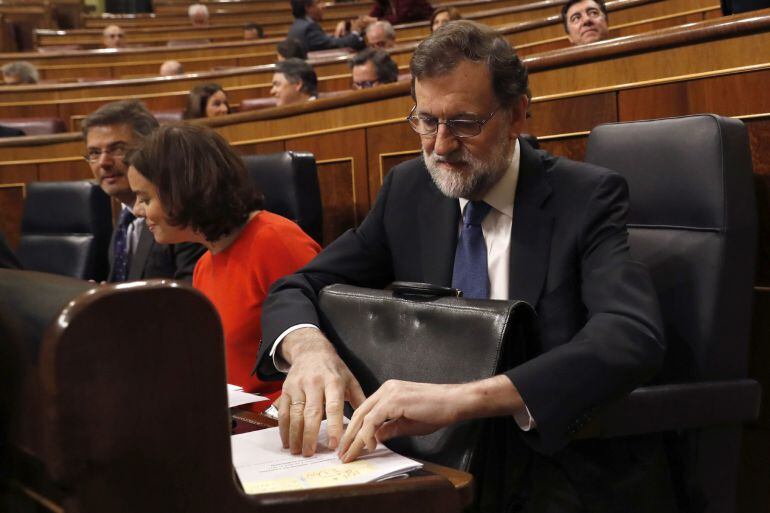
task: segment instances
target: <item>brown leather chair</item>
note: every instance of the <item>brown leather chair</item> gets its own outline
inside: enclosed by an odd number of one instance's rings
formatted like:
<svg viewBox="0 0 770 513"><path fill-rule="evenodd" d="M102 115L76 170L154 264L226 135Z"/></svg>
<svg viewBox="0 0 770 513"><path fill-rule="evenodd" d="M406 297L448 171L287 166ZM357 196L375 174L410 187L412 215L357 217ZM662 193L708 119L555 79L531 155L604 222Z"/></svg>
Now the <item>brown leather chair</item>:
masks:
<svg viewBox="0 0 770 513"><path fill-rule="evenodd" d="M289 512L338 513L342 511L393 512L460 512L459 497L449 480L434 475L341 488L247 496L241 490L233 472L230 449L230 425L226 400L224 348L219 318L211 304L199 292L179 282L165 281L100 286L64 277L24 271L0 270L0 356L6 357L0 364L12 370L14 386L1 389L11 415L6 446L13 474L4 478L12 483L11 502L33 497L68 512L87 513L183 512L190 513L256 513Z"/></svg>
<svg viewBox="0 0 770 513"><path fill-rule="evenodd" d="M254 110L258 110L277 106L275 98L269 97L264 98L251 98L242 100L239 108L239 112Z"/></svg>
<svg viewBox="0 0 770 513"><path fill-rule="evenodd" d="M169 110L153 111L152 113L156 119L159 123L164 124L176 122L179 122L183 120L183 110L177 110Z"/></svg>

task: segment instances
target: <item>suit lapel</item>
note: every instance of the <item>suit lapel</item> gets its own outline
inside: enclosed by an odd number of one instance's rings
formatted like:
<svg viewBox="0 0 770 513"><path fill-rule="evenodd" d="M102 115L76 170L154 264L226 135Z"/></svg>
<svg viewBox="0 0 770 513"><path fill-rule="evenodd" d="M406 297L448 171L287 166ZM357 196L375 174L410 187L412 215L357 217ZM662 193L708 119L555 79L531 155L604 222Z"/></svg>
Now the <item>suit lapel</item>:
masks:
<svg viewBox="0 0 770 513"><path fill-rule="evenodd" d="M142 227L137 246L132 256L128 276L128 280L138 280L143 278L144 270L151 248L154 243L154 237L147 227L145 223L141 223Z"/></svg>
<svg viewBox="0 0 770 513"><path fill-rule="evenodd" d="M459 213L459 200L446 197L438 190L429 179L429 193L419 207L421 258L424 282L446 286L451 285L455 251L457 240Z"/></svg>
<svg viewBox="0 0 770 513"><path fill-rule="evenodd" d="M553 217L542 205L551 193L551 188L546 179L543 166L536 152L525 142L521 141L521 155L519 175L514 208L511 240L509 298L525 300L534 307L542 294L548 268Z"/></svg>

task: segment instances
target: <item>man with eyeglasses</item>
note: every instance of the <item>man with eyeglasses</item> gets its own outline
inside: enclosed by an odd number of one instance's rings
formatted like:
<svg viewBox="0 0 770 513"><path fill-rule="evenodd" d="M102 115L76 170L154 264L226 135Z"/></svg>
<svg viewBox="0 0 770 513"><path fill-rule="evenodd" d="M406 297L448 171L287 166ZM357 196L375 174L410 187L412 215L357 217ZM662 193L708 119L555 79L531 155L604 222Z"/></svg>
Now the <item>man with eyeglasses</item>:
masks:
<svg viewBox="0 0 770 513"><path fill-rule="evenodd" d="M131 210L135 201L135 195L131 190L126 176L127 167L123 159L130 146L157 128L159 123L141 102L130 100L108 103L85 118L82 127L86 145L85 159L88 163L95 179L105 193L120 202L121 210L114 230L109 253L110 271L108 281L115 282L153 278L170 278L191 281L194 267L205 248L198 244L187 243L168 245L157 244L142 218L134 217Z"/></svg>
<svg viewBox="0 0 770 513"><path fill-rule="evenodd" d="M562 6L562 19L564 28L570 42L574 45L581 45L604 40L609 37L608 20L607 10L603 0L570 0Z"/></svg>
<svg viewBox="0 0 770 513"><path fill-rule="evenodd" d="M350 59L349 64L351 68L353 85L354 89L366 89L378 85L392 83L398 81L398 67L387 52L380 49L368 48L358 53Z"/></svg>
<svg viewBox="0 0 770 513"><path fill-rule="evenodd" d="M256 369L261 379L285 378L278 414L282 444L296 454L312 455L316 450L319 423L325 413L330 444L344 462L353 461L381 442L397 436L425 435L454 422L496 416L505 427L494 440L499 450L475 478L480 511L553 512L656 512L677 510L662 441L655 437L622 438L610 441L572 441L594 409L646 382L660 368L665 348L658 304L647 270L630 259L626 226L628 191L624 179L612 171L538 152L519 137L526 125L528 83L526 70L508 42L491 28L460 19L433 33L416 48L411 62L413 107L407 120L420 137L422 156L393 168L386 177L373 208L358 228L342 235L299 272L276 283L264 304L263 341ZM525 300L536 309L539 347L529 359L492 378L461 384L438 384L389 381L367 399L358 383L321 331L313 300L324 286L340 282L381 289L396 280L424 282L457 288L472 298ZM342 412L345 400L357 409L343 435Z"/></svg>

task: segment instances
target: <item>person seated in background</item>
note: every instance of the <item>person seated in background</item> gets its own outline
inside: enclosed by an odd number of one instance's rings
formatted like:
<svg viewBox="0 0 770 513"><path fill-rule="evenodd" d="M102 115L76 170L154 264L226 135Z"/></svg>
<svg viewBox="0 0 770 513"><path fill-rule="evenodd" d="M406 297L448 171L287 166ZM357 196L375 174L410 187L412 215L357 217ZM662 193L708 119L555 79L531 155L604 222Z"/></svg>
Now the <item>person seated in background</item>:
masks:
<svg viewBox="0 0 770 513"><path fill-rule="evenodd" d="M262 39L264 36L264 32L262 27L256 23L250 22L244 26L243 40L251 40Z"/></svg>
<svg viewBox="0 0 770 513"><path fill-rule="evenodd" d="M368 16L373 18L385 20L394 25L404 23L418 21L429 20L433 12L433 8L427 0L376 0Z"/></svg>
<svg viewBox="0 0 770 513"><path fill-rule="evenodd" d="M5 85L37 84L39 81L39 73L36 67L28 61L13 61L2 66L2 74Z"/></svg>
<svg viewBox="0 0 770 513"><path fill-rule="evenodd" d="M573 45L582 45L607 39L609 35L607 10L603 0L570 0L562 6L562 15L563 25L570 41Z"/></svg>
<svg viewBox="0 0 770 513"><path fill-rule="evenodd" d="M276 63L276 71L273 76L272 81L271 95L276 98L276 106L282 106L314 100L317 98L317 77L312 67L306 62L300 59L294 58L290 58Z"/></svg>
<svg viewBox="0 0 770 513"><path fill-rule="evenodd" d="M354 56L349 62L352 72L353 87L356 89L366 89L377 85L391 83L398 81L398 67L387 52L381 49L367 48Z"/></svg>
<svg viewBox="0 0 770 513"><path fill-rule="evenodd" d="M157 244L199 243L208 250L195 267L192 284L212 302L220 316L223 328L228 382L273 399L280 395L281 383L264 382L252 375L254 360L260 345L262 304L273 282L307 264L320 250L319 245L291 221L262 209L262 197L248 176L242 159L220 135L203 125L175 124L161 127L128 155L128 178L136 200L134 211L150 228ZM266 409L271 402L257 403L257 411Z"/></svg>
<svg viewBox="0 0 770 513"><path fill-rule="evenodd" d="M287 34L287 38L295 38L301 42L307 52L313 51L349 47L355 49L362 49L365 45L361 33L366 24L359 18L351 22L351 32L341 37L335 37L327 35L319 24L323 19L323 0L291 0L292 13L295 19Z"/></svg>
<svg viewBox="0 0 770 513"><path fill-rule="evenodd" d="M209 17L210 19L209 11L206 5L198 3L188 6L188 16L191 23L194 27L203 27L209 25Z"/></svg>
<svg viewBox="0 0 770 513"><path fill-rule="evenodd" d="M117 25L113 24L105 27L102 33L103 39L103 47L115 49L125 47L125 33L123 29Z"/></svg>
<svg viewBox="0 0 770 513"><path fill-rule="evenodd" d="M189 119L206 118L222 116L230 113L230 109L226 94L220 85L213 83L208 83L196 86L190 91L187 106L183 114L183 119Z"/></svg>
<svg viewBox="0 0 770 513"><path fill-rule="evenodd" d="M391 23L387 21L381 20L368 25L365 32L367 46L373 48L392 48L396 42L396 33Z"/></svg>
<svg viewBox="0 0 770 513"><path fill-rule="evenodd" d="M294 58L298 58L303 60L307 60L307 53L301 41L295 38L286 38L286 39L278 43L276 47L278 61L282 61L286 59Z"/></svg>
<svg viewBox="0 0 770 513"><path fill-rule="evenodd" d="M462 19L461 13L455 7L440 7L434 11L430 21L431 32L433 32L450 21Z"/></svg>
<svg viewBox="0 0 770 513"><path fill-rule="evenodd" d="M167 60L161 64L159 72L160 76L173 76L180 75L184 73L183 66L179 61L173 60Z"/></svg>
<svg viewBox="0 0 770 513"><path fill-rule="evenodd" d="M118 282L154 278L169 278L191 281L195 264L206 249L198 244L185 243L179 244L157 244L145 220L135 218L131 210L135 201L135 194L131 191L126 174L128 169L124 159L127 149L158 128L158 122L142 103L134 100L125 100L106 104L85 118L82 125L86 146L85 158L97 183L107 195L121 203L122 207L113 235L108 255L110 267L108 282Z"/></svg>

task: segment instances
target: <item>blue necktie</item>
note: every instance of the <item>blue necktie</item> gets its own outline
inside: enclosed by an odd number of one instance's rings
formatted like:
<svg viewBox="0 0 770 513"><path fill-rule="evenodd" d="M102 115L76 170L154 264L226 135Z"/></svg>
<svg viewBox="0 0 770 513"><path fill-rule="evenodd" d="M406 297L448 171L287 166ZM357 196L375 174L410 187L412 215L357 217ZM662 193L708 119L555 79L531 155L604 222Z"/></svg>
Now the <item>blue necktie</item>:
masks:
<svg viewBox="0 0 770 513"><path fill-rule="evenodd" d="M481 226L482 221L491 209L490 205L482 201L471 201L466 204L463 220L463 224L457 244L453 270L452 287L463 291L463 297L485 299L489 299L489 281L487 259L487 251Z"/></svg>
<svg viewBox="0 0 770 513"><path fill-rule="evenodd" d="M127 234L129 225L134 221L135 217L128 208L122 209L117 222L115 239L114 240L114 267L112 281L117 282L126 281L128 272L129 262L129 247Z"/></svg>

